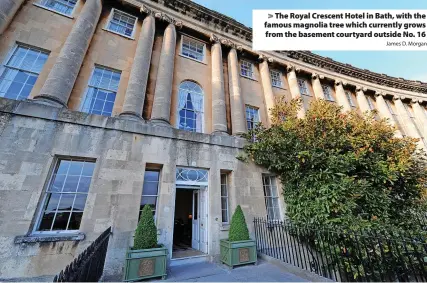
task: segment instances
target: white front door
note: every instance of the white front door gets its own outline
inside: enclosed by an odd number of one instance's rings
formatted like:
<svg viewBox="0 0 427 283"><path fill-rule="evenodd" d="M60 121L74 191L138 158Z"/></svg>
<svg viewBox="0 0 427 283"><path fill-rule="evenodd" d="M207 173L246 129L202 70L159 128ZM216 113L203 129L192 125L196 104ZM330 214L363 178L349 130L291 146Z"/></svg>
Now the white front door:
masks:
<svg viewBox="0 0 427 283"><path fill-rule="evenodd" d="M199 192L199 216L200 228L199 236L200 242L200 246L199 250L204 253L208 254L208 236L207 232L208 224L208 217L207 196L207 189L201 189Z"/></svg>
<svg viewBox="0 0 427 283"><path fill-rule="evenodd" d="M193 200L192 221L192 248L195 249L199 250L200 248L200 223L199 219L200 213L200 199L199 190L194 190L193 193Z"/></svg>

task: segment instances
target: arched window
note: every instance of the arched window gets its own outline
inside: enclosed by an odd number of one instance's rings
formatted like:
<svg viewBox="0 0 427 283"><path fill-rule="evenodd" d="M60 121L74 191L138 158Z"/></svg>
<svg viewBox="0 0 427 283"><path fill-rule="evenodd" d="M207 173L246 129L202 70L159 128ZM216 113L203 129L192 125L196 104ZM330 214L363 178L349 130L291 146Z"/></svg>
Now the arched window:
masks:
<svg viewBox="0 0 427 283"><path fill-rule="evenodd" d="M193 82L189 81L185 81L181 83L179 89L178 112L177 125L179 129L195 132L203 132L203 114L204 116L203 109L203 91L201 87L197 84Z"/></svg>

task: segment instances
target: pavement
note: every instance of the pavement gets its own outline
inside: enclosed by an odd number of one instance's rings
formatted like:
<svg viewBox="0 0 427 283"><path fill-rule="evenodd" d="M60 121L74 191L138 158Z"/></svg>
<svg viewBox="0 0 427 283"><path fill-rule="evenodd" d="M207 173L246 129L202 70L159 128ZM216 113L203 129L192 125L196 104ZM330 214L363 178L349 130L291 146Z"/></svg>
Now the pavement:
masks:
<svg viewBox="0 0 427 283"><path fill-rule="evenodd" d="M194 263L170 267L168 271L168 278L164 281L171 282L285 282L308 282L310 281L288 272L281 268L265 261L259 261L257 265L249 265L237 267L231 269L224 265L207 262Z"/></svg>

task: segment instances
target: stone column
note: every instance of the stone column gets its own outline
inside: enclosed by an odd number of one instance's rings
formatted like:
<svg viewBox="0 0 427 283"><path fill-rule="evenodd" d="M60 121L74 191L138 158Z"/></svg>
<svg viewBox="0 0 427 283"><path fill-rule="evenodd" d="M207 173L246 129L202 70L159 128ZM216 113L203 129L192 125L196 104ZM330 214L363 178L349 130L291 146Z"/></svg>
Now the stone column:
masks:
<svg viewBox="0 0 427 283"><path fill-rule="evenodd" d="M417 120L419 125L422 125L422 129L421 127L420 130L425 140L427 140L427 114L425 110L420 104L419 101L413 101L412 106L416 120Z"/></svg>
<svg viewBox="0 0 427 283"><path fill-rule="evenodd" d="M292 98L295 99L301 99L302 102L302 97L300 91L298 83L297 75L296 74L296 70L294 66L288 66L287 69L287 77L290 90ZM297 115L300 119L301 118L305 117L305 111L304 104L302 103Z"/></svg>
<svg viewBox="0 0 427 283"><path fill-rule="evenodd" d="M67 106L68 100L79 72L89 45L91 41L101 14L102 4L102 0L87 0L84 5L82 10L64 44L40 92L35 99L47 102L59 106Z"/></svg>
<svg viewBox="0 0 427 283"><path fill-rule="evenodd" d="M263 61L259 64L261 78L263 89L266 107L267 109L268 127L272 125L272 116L270 110L271 109L273 108L275 104L275 100L273 91L272 87L270 71L268 64L268 60L262 56L259 58Z"/></svg>
<svg viewBox="0 0 427 283"><path fill-rule="evenodd" d="M125 96L123 108L120 116L131 118L142 119L142 114L143 110L148 77L152 53L155 30L155 20L153 16L149 15L144 19L133 63Z"/></svg>
<svg viewBox="0 0 427 283"><path fill-rule="evenodd" d="M176 32L175 25L169 24L165 30L163 40L159 65L156 82L153 106L152 110L151 119L152 122L162 125L170 126L170 115L171 99L173 78L175 54L176 42Z"/></svg>
<svg viewBox="0 0 427 283"><path fill-rule="evenodd" d="M212 65L212 115L213 133L223 134L227 134L227 128L226 109L225 100L224 77L223 67L222 48L220 42L214 42L211 49Z"/></svg>
<svg viewBox="0 0 427 283"><path fill-rule="evenodd" d="M1 0L0 3L0 35L2 35L5 31L14 17L16 13L25 0Z"/></svg>
<svg viewBox="0 0 427 283"><path fill-rule="evenodd" d="M394 97L394 102L397 112L397 114L401 117L406 135L410 137L415 138L421 139L421 136L420 136L416 126L413 121L408 112L409 110L406 109L400 97Z"/></svg>
<svg viewBox="0 0 427 283"><path fill-rule="evenodd" d="M344 83L341 81L335 81L335 89L337 100L339 106L343 107L343 110L341 111L346 112L351 111L351 107L346 95L345 92L343 85Z"/></svg>
<svg viewBox="0 0 427 283"><path fill-rule="evenodd" d="M238 135L246 133L246 124L245 113L244 108L245 108L241 89L240 80L239 63L236 50L237 49L233 48L229 51L228 58L229 86L230 100L231 108L232 130L232 135Z"/></svg>
<svg viewBox="0 0 427 283"><path fill-rule="evenodd" d="M369 112L371 111L368 101L364 93L366 90L366 88L362 88L361 86L357 86L356 89L356 96L358 104L359 107L362 113Z"/></svg>
<svg viewBox="0 0 427 283"><path fill-rule="evenodd" d="M387 119L390 125L394 127L396 129L395 136L398 137L402 137L404 133L401 133L397 123L400 122L395 120L395 118L392 113L391 113L383 96L386 94L376 92L378 93L375 93L376 100L376 104L378 111L378 113L381 119Z"/></svg>
<svg viewBox="0 0 427 283"><path fill-rule="evenodd" d="M320 77L318 74L314 73L312 75L312 85L316 99L321 99L325 100L325 96L323 90L320 80L322 78L323 80L323 77Z"/></svg>

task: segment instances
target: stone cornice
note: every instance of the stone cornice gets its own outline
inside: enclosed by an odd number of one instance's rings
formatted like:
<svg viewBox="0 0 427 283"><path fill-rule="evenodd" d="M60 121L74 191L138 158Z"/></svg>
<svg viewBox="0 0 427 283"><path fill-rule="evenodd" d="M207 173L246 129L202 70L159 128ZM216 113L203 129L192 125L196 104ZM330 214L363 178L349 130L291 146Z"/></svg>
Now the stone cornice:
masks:
<svg viewBox="0 0 427 283"><path fill-rule="evenodd" d="M213 32L223 45L246 51L255 55L260 55L251 49L252 33L252 29L227 16L202 6L190 0L120 0L139 6L145 4L155 7L160 10L158 13L162 14L161 19L170 22L169 18L179 22L182 20L185 25L211 37ZM365 69L361 69L348 64L338 62L326 57L321 56L307 51L277 51L273 52L267 52L269 55L262 55L271 58L276 62L286 66L290 64L294 65L297 71L305 71L310 74L314 71L319 72L321 70L308 70L307 67L299 66L298 61L307 65L319 68L331 72L353 78L361 83L364 81L376 85L405 91L412 92L415 97L424 97L427 92L427 83L388 76L384 74L375 73ZM172 16L165 15L168 13L172 14ZM369 89L373 88L368 86Z"/></svg>

